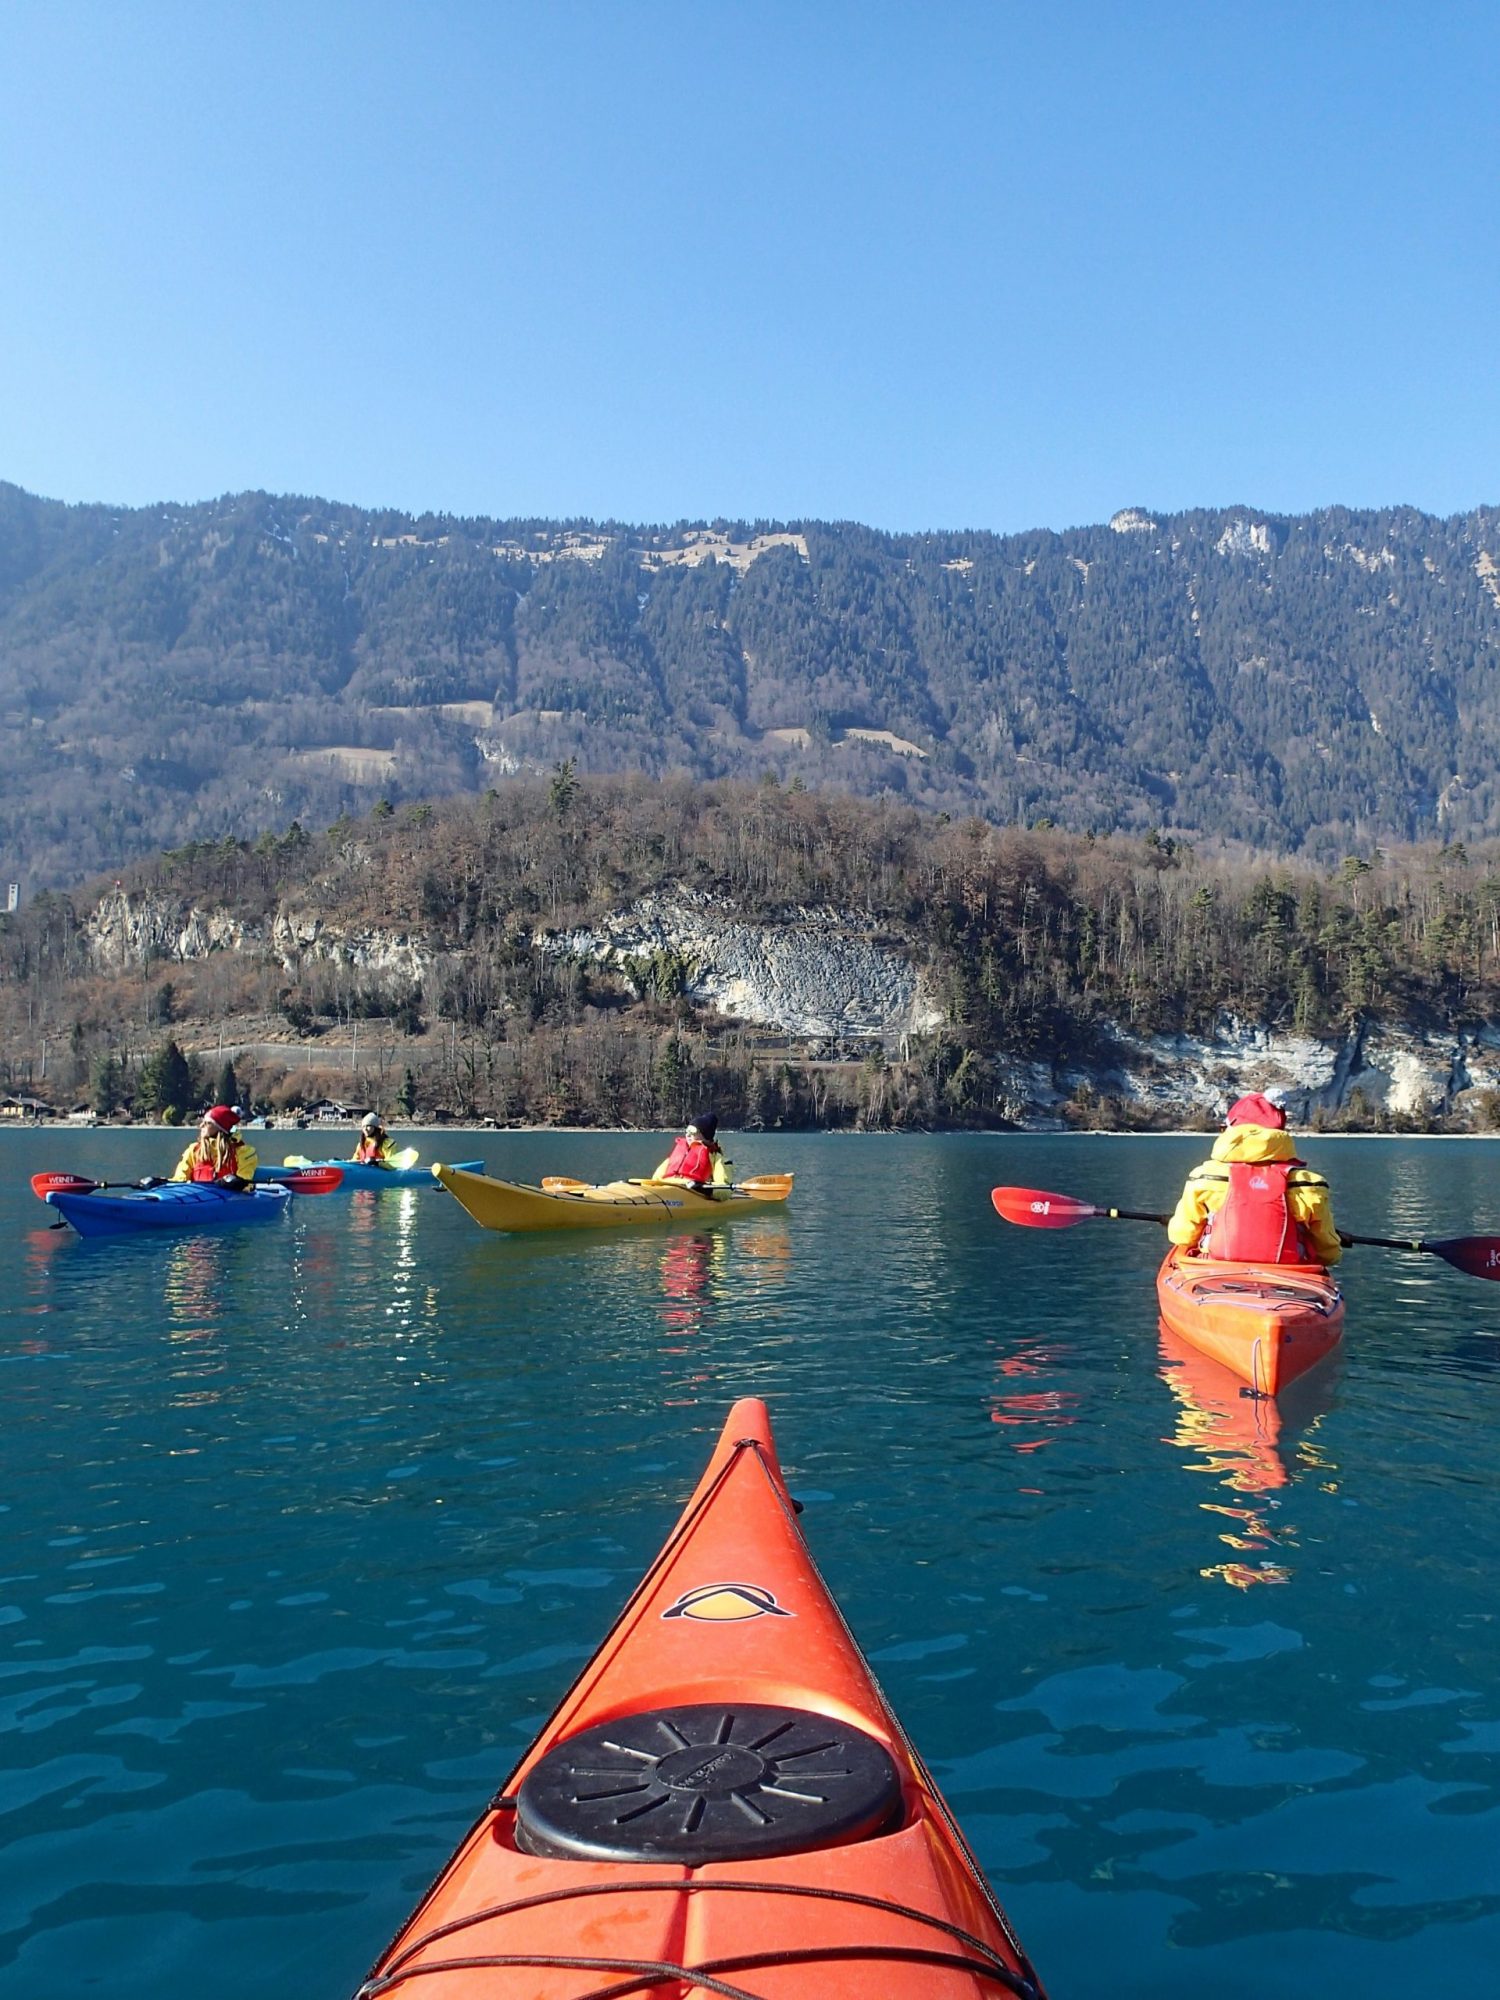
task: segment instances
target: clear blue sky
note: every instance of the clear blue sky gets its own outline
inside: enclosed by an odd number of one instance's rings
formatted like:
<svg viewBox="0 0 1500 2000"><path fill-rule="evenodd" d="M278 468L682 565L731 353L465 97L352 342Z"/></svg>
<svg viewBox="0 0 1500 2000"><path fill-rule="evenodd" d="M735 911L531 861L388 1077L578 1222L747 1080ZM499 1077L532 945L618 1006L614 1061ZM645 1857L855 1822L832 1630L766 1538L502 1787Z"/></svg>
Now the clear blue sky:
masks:
<svg viewBox="0 0 1500 2000"><path fill-rule="evenodd" d="M1444 514L1500 500L1500 5L1340 0L1029 0L1029 4L783 0L492 0L247 0L3 0L0 20L0 476L55 497L137 503L261 487L413 509L661 520L703 516L856 518L889 528L1069 526L1135 503L1162 510L1245 501L1271 511L1406 502Z"/></svg>

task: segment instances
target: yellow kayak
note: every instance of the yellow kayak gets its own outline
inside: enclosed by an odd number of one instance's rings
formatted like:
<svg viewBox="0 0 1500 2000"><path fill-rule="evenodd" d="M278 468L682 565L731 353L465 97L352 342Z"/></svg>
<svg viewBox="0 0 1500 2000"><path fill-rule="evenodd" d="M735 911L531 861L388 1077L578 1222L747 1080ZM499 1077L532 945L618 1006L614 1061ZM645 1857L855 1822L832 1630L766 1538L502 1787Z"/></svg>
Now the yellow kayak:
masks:
<svg viewBox="0 0 1500 2000"><path fill-rule="evenodd" d="M628 1180L596 1185L553 1177L542 1187L510 1182L435 1162L430 1171L482 1227L506 1233L647 1224L681 1225L723 1221L788 1198L794 1177L790 1174L763 1175L707 1194L673 1181Z"/></svg>

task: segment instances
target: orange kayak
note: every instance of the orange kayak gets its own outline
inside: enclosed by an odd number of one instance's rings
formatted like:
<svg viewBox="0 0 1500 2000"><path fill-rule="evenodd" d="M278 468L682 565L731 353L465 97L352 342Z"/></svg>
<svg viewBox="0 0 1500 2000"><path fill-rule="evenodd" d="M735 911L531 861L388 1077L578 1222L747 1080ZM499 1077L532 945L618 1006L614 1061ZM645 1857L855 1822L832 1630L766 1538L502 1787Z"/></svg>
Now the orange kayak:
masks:
<svg viewBox="0 0 1500 2000"><path fill-rule="evenodd" d="M365 1984L357 2000L599 2000L627 1994L658 2000L974 2000L1001 1993L1042 2000L1033 1971L951 1814L884 1697L811 1559L783 1479L763 1403L736 1403L706 1471L671 1536L583 1673Z"/></svg>
<svg viewBox="0 0 1500 2000"><path fill-rule="evenodd" d="M1332 1352L1343 1335L1344 1299L1330 1271L1319 1265L1266 1265L1191 1257L1174 1246L1164 1260L1157 1277L1158 1309L1167 1328L1199 1351L1224 1365L1257 1393L1273 1396Z"/></svg>

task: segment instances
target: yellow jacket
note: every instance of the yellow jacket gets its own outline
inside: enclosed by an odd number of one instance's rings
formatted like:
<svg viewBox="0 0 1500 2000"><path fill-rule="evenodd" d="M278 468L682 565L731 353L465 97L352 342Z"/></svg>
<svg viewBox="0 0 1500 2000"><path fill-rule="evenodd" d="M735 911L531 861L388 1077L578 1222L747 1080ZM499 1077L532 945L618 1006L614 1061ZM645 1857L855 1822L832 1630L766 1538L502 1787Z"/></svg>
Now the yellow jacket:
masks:
<svg viewBox="0 0 1500 2000"><path fill-rule="evenodd" d="M1194 1249L1210 1216L1222 1206L1228 1191L1228 1174L1221 1169L1229 1162L1278 1162L1296 1159L1296 1145L1291 1133L1250 1123L1227 1127L1214 1142L1209 1160L1196 1167L1189 1176L1168 1226L1168 1238L1179 1247ZM1303 1230L1310 1256L1328 1267L1339 1262L1343 1250L1332 1217L1328 1182L1307 1167L1294 1167L1287 1179L1287 1201L1290 1214Z"/></svg>
<svg viewBox="0 0 1500 2000"><path fill-rule="evenodd" d="M253 1181L258 1161L255 1149L244 1139L234 1141L225 1136L206 1139L195 1139L184 1151L171 1177L172 1181L183 1182L193 1179L193 1169L201 1162L212 1164L216 1180L236 1177L248 1183Z"/></svg>

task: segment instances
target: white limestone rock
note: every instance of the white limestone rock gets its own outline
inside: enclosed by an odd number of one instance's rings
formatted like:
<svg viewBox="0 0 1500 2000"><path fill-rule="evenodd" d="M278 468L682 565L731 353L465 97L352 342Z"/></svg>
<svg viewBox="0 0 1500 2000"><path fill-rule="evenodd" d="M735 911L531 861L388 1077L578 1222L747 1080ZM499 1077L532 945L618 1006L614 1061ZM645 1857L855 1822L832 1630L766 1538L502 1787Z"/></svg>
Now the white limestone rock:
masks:
<svg viewBox="0 0 1500 2000"><path fill-rule="evenodd" d="M592 928L538 933L538 944L547 952L622 968L666 949L689 962L688 996L756 1024L777 1026L797 1036L878 1039L888 1044L935 1027L942 1016L923 993L916 969L902 953L872 939L857 917L827 909L791 908L769 924L747 922L711 899L685 893L676 897L646 896Z"/></svg>

